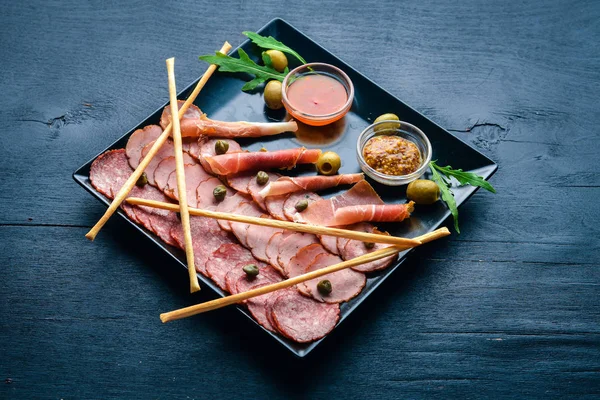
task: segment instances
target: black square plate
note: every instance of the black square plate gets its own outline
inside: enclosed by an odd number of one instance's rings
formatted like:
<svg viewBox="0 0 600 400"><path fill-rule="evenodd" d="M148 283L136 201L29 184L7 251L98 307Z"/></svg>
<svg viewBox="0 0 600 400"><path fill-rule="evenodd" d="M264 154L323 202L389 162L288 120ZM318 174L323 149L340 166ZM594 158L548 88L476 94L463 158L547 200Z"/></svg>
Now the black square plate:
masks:
<svg viewBox="0 0 600 400"><path fill-rule="evenodd" d="M378 115L389 112L394 113L402 120L418 126L430 139L433 149L433 159L438 160L440 165L449 164L478 174L487 179L496 171L497 165L489 159L393 96L283 20L274 19L257 32L264 36L272 36L293 48L309 62L323 62L335 65L345 71L355 85L355 99L351 110L343 120L334 127L341 133L340 138L326 145L312 144L302 141L290 134L240 141L241 146L254 151L264 146L270 150L297 147L301 145L335 151L342 157L343 163L340 173L350 173L361 172L354 153L358 135ZM243 83L240 76L216 72L209 81L196 101L196 105L214 119L228 121L242 120L264 122L282 119L283 115L276 115L265 109L261 93L249 94L240 90ZM431 206L416 209L410 220L397 224L384 224L379 227L388 230L392 235L415 237L434 230L440 226L451 213L441 201ZM388 269L369 275L367 285L357 297L341 305L341 316L339 324L350 315L356 307L391 274L395 271L406 258L408 251L400 254L399 261ZM134 223L120 210L118 214L134 226L153 243L171 255L176 262L186 267L184 252L165 244L152 233ZM405 187L387 187L370 180L372 185L386 203L402 203L406 201ZM73 176L76 181L108 206L111 202L92 187L88 176L92 159L76 171ZM158 124L163 107L160 108L99 154L111 149L124 148L129 137L135 130L150 124ZM305 356L324 339L308 344L298 344L265 330L271 336L299 357ZM464 203L477 189L470 186L454 188L457 205ZM199 274L199 279L221 296L227 295L209 279ZM240 46L250 54L256 54L256 48L247 40ZM180 93L179 98L186 98L196 82ZM337 194L338 190L331 190L323 195L327 197ZM293 173L315 173L306 169L299 169ZM243 314L252 319L245 309L238 307ZM236 48L231 53L238 53Z"/></svg>

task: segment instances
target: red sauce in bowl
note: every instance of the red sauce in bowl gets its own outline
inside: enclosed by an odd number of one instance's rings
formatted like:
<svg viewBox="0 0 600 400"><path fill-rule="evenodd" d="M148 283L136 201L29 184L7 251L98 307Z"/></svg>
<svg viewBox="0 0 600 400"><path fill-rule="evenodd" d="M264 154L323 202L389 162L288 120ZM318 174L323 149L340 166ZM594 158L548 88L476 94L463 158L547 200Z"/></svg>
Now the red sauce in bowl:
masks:
<svg viewBox="0 0 600 400"><path fill-rule="evenodd" d="M305 114L316 115L326 115L335 113L341 110L348 100L348 96L345 86L336 79L326 75L316 74L303 76L294 81L287 89L287 96L291 106L297 111Z"/></svg>

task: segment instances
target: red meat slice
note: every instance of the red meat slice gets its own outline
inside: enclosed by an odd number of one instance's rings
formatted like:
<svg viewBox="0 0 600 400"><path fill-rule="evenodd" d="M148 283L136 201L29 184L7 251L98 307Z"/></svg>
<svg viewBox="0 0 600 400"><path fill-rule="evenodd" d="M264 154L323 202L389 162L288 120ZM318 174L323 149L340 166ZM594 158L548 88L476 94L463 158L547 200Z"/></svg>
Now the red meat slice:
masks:
<svg viewBox="0 0 600 400"><path fill-rule="evenodd" d="M288 279L296 276L304 274L307 267L315 261L316 257L322 254L329 254L319 243L314 243L299 249L295 256L291 258L286 269Z"/></svg>
<svg viewBox="0 0 600 400"><path fill-rule="evenodd" d="M189 165L189 164L184 165L184 170L186 186L186 194L188 205L191 207L197 207L197 189L201 183L211 178L199 164ZM179 202L179 195L177 181L177 176L174 170L169 177L166 185L163 190L166 195Z"/></svg>
<svg viewBox="0 0 600 400"><path fill-rule="evenodd" d="M225 279L227 273L241 263L253 263L254 259L251 254L246 248L234 243L229 243L221 245L221 246L211 254L206 263L206 270L209 277L223 290L227 290Z"/></svg>
<svg viewBox="0 0 600 400"><path fill-rule="evenodd" d="M236 193L231 189L226 187L226 195L224 200L220 201L216 200L213 193L214 189L218 186L223 185L221 181L216 178L212 177L198 184L196 193L197 203L197 207L203 209L215 209L223 201L229 197L233 196Z"/></svg>
<svg viewBox="0 0 600 400"><path fill-rule="evenodd" d="M311 192L296 192L291 194L290 194L284 202L283 211L286 218L291 221L294 221L294 217L298 212L295 207L298 202L302 200L307 200L310 208L310 205L320 200L322 200L321 196ZM306 209L299 214L301 214L307 211Z"/></svg>
<svg viewBox="0 0 600 400"><path fill-rule="evenodd" d="M304 286L304 289L316 300L328 303L338 303L347 301L358 295L362 290L366 283L366 278L364 274L347 268L302 283L298 286ZM330 254L320 254L305 270L305 272L311 272L317 270L342 262L342 259L337 256ZM329 280L332 286L332 290L330 294L326 295L321 294L317 288L318 283L323 280Z"/></svg>
<svg viewBox="0 0 600 400"><path fill-rule="evenodd" d="M180 120L180 125L183 126L184 122L193 121L199 118L203 115L202 111L195 105L191 104L184 114ZM170 106L166 106L163 111L160 121L160 126L164 129L168 126L171 121L171 110ZM181 108L184 103L184 100L178 100L178 109L182 109Z"/></svg>
<svg viewBox="0 0 600 400"><path fill-rule="evenodd" d="M288 195L282 195L280 196L270 196L265 199L265 204L266 208L270 215L279 220L287 220L287 219L284 213L284 204L287 199Z"/></svg>
<svg viewBox="0 0 600 400"><path fill-rule="evenodd" d="M249 195L248 188L249 181L255 177L255 172L248 172L227 176L226 179L228 185L239 192Z"/></svg>
<svg viewBox="0 0 600 400"><path fill-rule="evenodd" d="M338 321L340 309L338 304L321 303L301 295L296 291L289 291L277 297L272 306L272 317L279 332L286 337L297 342L302 343L314 341L323 337L329 333L334 328Z"/></svg>
<svg viewBox="0 0 600 400"><path fill-rule="evenodd" d="M126 154L124 149L118 149L105 152L96 158L93 162L90 168L90 180L93 187L105 196L112 199L114 196L127 180L133 171L129 166Z"/></svg>
<svg viewBox="0 0 600 400"><path fill-rule="evenodd" d="M221 212L231 213L242 203L251 201L251 199L247 197L240 193L237 193L230 197L226 197L224 201L220 202L217 206L216 211ZM227 231L231 231L230 221L226 220L218 220L218 224L222 229Z"/></svg>
<svg viewBox="0 0 600 400"><path fill-rule="evenodd" d="M414 201L406 204L372 205L365 205L341 207L335 210L333 225L348 225L364 221L393 222L400 222L409 217L414 208Z"/></svg>
<svg viewBox="0 0 600 400"><path fill-rule="evenodd" d="M253 202L243 202L235 209L233 211L234 214L238 214L246 216L260 217L262 215L262 210ZM240 243L246 247L249 247L246 238L246 234L247 230L250 225L245 223L237 222L231 222L230 224L233 233L240 242Z"/></svg>
<svg viewBox="0 0 600 400"><path fill-rule="evenodd" d="M373 248L369 249L366 248L363 242L353 240L349 240L341 253L342 258L347 260L391 246L390 244L375 243ZM397 255L393 255L382 259L359 265L359 266L352 267L353 270L366 273L385 269L397 259Z"/></svg>
<svg viewBox="0 0 600 400"><path fill-rule="evenodd" d="M149 125L141 129L136 130L129 138L125 149L130 166L134 169L138 166L142 156L142 151L144 147L150 143L152 143L162 134L163 130L159 125Z"/></svg>
<svg viewBox="0 0 600 400"><path fill-rule="evenodd" d="M257 225L250 225L246 231L246 242L252 253L256 258L265 262L269 262L269 258L266 253L267 246L270 239L275 233L282 232L284 231L280 228L274 228ZM279 268L279 264L273 267Z"/></svg>
<svg viewBox="0 0 600 400"><path fill-rule="evenodd" d="M215 146L216 142L220 140L229 144L227 154L241 152L242 150L239 144L233 139L201 137L200 139L196 141L198 143L197 150L196 154L191 155L197 158L202 165L206 171L211 171L210 166L204 159L205 156L213 156L217 155L215 150Z"/></svg>
<svg viewBox="0 0 600 400"><path fill-rule="evenodd" d="M248 181L248 185L247 192L251 195L253 199L263 210L267 211L265 203L265 198L259 193L266 185L259 185L257 181L256 174L254 177ZM266 172L269 177L269 181L276 180L282 175L270 172Z"/></svg>
<svg viewBox="0 0 600 400"><path fill-rule="evenodd" d="M321 235L317 235L323 247L333 254L338 255L339 255L337 244L338 237L333 236Z"/></svg>
<svg viewBox="0 0 600 400"><path fill-rule="evenodd" d="M294 257L298 251L300 249L313 243L319 242L315 235L305 233L295 232L290 235L280 242L279 246L278 263L287 274L287 267L292 257Z"/></svg>
<svg viewBox="0 0 600 400"><path fill-rule="evenodd" d="M279 247L281 241L292 233L291 231L285 231L281 232L276 232L269 240L265 252L267 256L269 264L273 266L277 269L283 274L285 275L282 268L278 263Z"/></svg>
<svg viewBox="0 0 600 400"><path fill-rule="evenodd" d="M169 139L161 148L153 158L148 165L145 170L148 180L151 185L157 186L154 177L155 172L158 166L164 159L172 157L174 158L174 149L173 142ZM195 160L190 156L184 152L183 157L184 164L196 164ZM144 147L142 151L142 157L145 156L153 144L153 142ZM173 166L175 165L173 160Z"/></svg>
<svg viewBox="0 0 600 400"><path fill-rule="evenodd" d="M320 176L282 177L276 181L270 182L269 186L264 188L260 195L266 197L280 195L300 191L307 191L314 192L341 185L352 184L364 179L364 175L360 173L358 174L345 174L329 176Z"/></svg>
<svg viewBox="0 0 600 400"><path fill-rule="evenodd" d="M245 171L251 171L266 170L276 168L291 168L300 163L315 163L321 154L321 150L298 148L293 149L280 150L269 152L246 152L218 155L210 157L204 157L210 166L213 173L220 175L226 175L235 174Z"/></svg>
<svg viewBox="0 0 600 400"><path fill-rule="evenodd" d="M257 260L255 260L248 262L243 262L239 263L233 268L229 270L225 277L226 289L228 291L232 294L237 294L237 284L240 279L246 277L246 273L243 271L243 267L250 264L254 264L260 269L266 267L267 265ZM263 276L259 282L263 282L263 284L265 280Z"/></svg>

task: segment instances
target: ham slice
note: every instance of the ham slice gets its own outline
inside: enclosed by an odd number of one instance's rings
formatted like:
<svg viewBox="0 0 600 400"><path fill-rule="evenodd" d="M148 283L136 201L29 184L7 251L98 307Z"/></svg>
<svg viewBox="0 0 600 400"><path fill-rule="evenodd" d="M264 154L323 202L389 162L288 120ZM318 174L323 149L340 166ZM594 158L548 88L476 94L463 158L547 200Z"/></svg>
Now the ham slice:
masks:
<svg viewBox="0 0 600 400"><path fill-rule="evenodd" d="M233 211L234 214L238 214L246 216L259 217L263 215L261 209L253 202L243 202L236 208ZM247 240L247 229L249 228L250 224L239 222L229 222L233 233L240 242L240 243L246 247L249 247Z"/></svg>
<svg viewBox="0 0 600 400"><path fill-rule="evenodd" d="M362 205L342 207L335 210L334 219L331 223L333 225L347 225L365 221L390 222L398 222L410 217L410 213L414 210L414 201L406 204L382 205Z"/></svg>
<svg viewBox="0 0 600 400"><path fill-rule="evenodd" d="M252 253L256 258L265 262L269 262L269 258L266 253L267 246L270 239L275 233L283 232L283 229L279 228L274 228L257 225L250 225L246 231L246 242ZM279 265L277 264L273 266L279 269Z"/></svg>
<svg viewBox="0 0 600 400"><path fill-rule="evenodd" d="M277 269L283 274L284 274L282 267L278 264L279 246L281 241L291 234L291 231L284 231L282 232L277 232L271 236L267 244L265 252L267 256L269 264L273 266Z"/></svg>
<svg viewBox="0 0 600 400"><path fill-rule="evenodd" d="M322 254L329 254L321 245L317 243L313 243L298 250L295 256L291 258L286 269L287 274L285 275L289 278L292 278L296 276L304 274L307 267L315 261L316 257ZM304 292L307 294L309 292Z"/></svg>
<svg viewBox="0 0 600 400"><path fill-rule="evenodd" d="M345 260L349 260L365 254L391 246L392 245L375 243L371 249L367 248L364 242L345 238L338 238L337 245L340 256ZM397 257L396 255L360 265L352 268L356 271L367 273L387 268ZM382 232L378 231L373 225L367 222L363 222L349 226L348 229L370 233L375 233L382 234Z"/></svg>
<svg viewBox="0 0 600 400"><path fill-rule="evenodd" d="M341 185L354 184L364 179L364 175L361 173L357 174L347 174L331 176L318 176L296 177L280 177L277 181L271 182L259 193L264 197L280 195L286 194L299 191L307 191L314 192Z"/></svg>
<svg viewBox="0 0 600 400"><path fill-rule="evenodd" d="M129 138L125 149L130 166L134 169L138 166L142 155L142 151L145 146L150 143L153 142L162 134L163 130L159 125L148 125L141 129L136 130Z"/></svg>
<svg viewBox="0 0 600 400"><path fill-rule="evenodd" d="M338 303L347 301L358 295L362 290L366 283L366 278L364 274L350 269L343 269L302 283L298 286L304 288L303 292L308 292L315 300L327 303ZM316 256L315 260L306 268L304 272L311 272L317 270L342 262L339 257L331 254L321 254ZM317 287L318 283L323 280L329 280L332 286L332 290L330 294L324 295L318 291Z"/></svg>
<svg viewBox="0 0 600 400"><path fill-rule="evenodd" d="M287 199L288 195L282 195L280 196L270 196L265 199L265 205L270 215L277 219L282 220L287 220L287 219L284 213L284 204Z"/></svg>
<svg viewBox="0 0 600 400"><path fill-rule="evenodd" d="M175 175L175 169L176 169L174 156L170 156L161 160L156 167L153 174L154 185L161 190L163 190L167 187L171 174ZM189 165L186 161L186 157L184 156L185 165ZM192 159L192 165L196 165Z"/></svg>
<svg viewBox="0 0 600 400"><path fill-rule="evenodd" d="M253 260L255 261L244 262L238 263L234 268L230 269L225 278L226 290L233 294L238 294L237 285L239 281L247 276L245 272L243 271L243 267L250 264L255 264L260 270L268 266L260 261ZM261 282L264 277L264 273L261 279Z"/></svg>
<svg viewBox="0 0 600 400"><path fill-rule="evenodd" d="M226 180L228 185L237 191L249 195L248 189L248 185L251 179L255 178L255 172L246 172L238 174L226 176Z"/></svg>
<svg viewBox="0 0 600 400"><path fill-rule="evenodd" d="M265 199L260 193L261 189L265 187L265 185L260 185L257 181L256 175L251 179L249 181L247 190L253 199L263 210L268 211L265 203ZM266 172L269 177L269 182L277 180L281 175L276 173Z"/></svg>
<svg viewBox="0 0 600 400"><path fill-rule="evenodd" d="M216 206L216 211L221 212L231 213L242 203L251 201L251 199L238 192L233 195L234 196L227 197L221 202ZM219 225L222 229L227 231L231 231L231 225L230 221L226 220L217 220Z"/></svg>
<svg viewBox="0 0 600 400"><path fill-rule="evenodd" d="M254 171L271 169L276 168L293 168L296 164L315 163L321 154L321 150L315 149L308 149L300 148L262 152L245 152L219 155L213 156L203 156L206 161L210 166L212 172L218 175L230 175L245 171Z"/></svg>
<svg viewBox="0 0 600 400"><path fill-rule="evenodd" d="M367 181L362 180L346 192L338 196L322 200L309 204L308 208L300 213L296 212L293 216L293 221L307 223L315 225L330 226L335 225L335 210L342 207L358 205L383 205L384 203Z"/></svg>
<svg viewBox="0 0 600 400"><path fill-rule="evenodd" d="M254 259L249 251L245 248L237 244L231 243L221 245L218 249L214 251L208 259L206 265L206 270L209 277L223 290L227 290L225 279L227 273L238 265L245 263L244 265L249 264L254 262Z"/></svg>
<svg viewBox="0 0 600 400"><path fill-rule="evenodd" d="M199 161L206 171L211 171L209 164L205 160L203 155L213 156L217 155L215 150L215 146L216 142L220 140L228 143L229 147L227 153L228 154L235 153L243 151L242 150L239 144L235 141L231 139L202 137L196 140L197 146L193 150L196 152L190 152L191 155Z"/></svg>
<svg viewBox="0 0 600 400"><path fill-rule="evenodd" d="M213 194L214 189L218 186L222 185L222 182L216 178L212 177L198 184L196 192L197 208L208 209L215 209L218 205L224 201L229 197L233 196L235 192L229 188L226 188L226 194L225 199L220 202L216 200Z"/></svg>
<svg viewBox="0 0 600 400"><path fill-rule="evenodd" d="M226 122L208 119L200 109L193 105L186 112L180 122L182 137L198 137L204 135L209 136L226 138L271 136L285 132L295 132L298 128L295 121L268 123L257 123L241 121L237 122ZM168 105L162 113L160 123L163 129L170 123L171 119L170 107ZM180 109L184 101L178 101Z"/></svg>
<svg viewBox="0 0 600 400"><path fill-rule="evenodd" d="M197 208L197 189L201 183L211 178L199 164L185 164L184 169L186 188L187 200L190 207ZM175 171L173 171L168 178L167 184L163 189L164 193L171 198L177 201L179 200L178 195L177 177Z"/></svg>
<svg viewBox="0 0 600 400"><path fill-rule="evenodd" d="M292 257L294 257L300 249L311 244L319 242L316 237L317 236L306 233L294 232L280 242L279 247L278 263L286 274L284 275L289 275L288 269L288 265Z"/></svg>
<svg viewBox="0 0 600 400"><path fill-rule="evenodd" d="M322 199L321 197L315 193L311 192L295 192L287 196L283 206L283 211L286 218L291 221L294 221L294 217L298 212L295 207L297 203L301 200L307 200L310 208L310 205ZM303 214L306 210L302 212Z"/></svg>

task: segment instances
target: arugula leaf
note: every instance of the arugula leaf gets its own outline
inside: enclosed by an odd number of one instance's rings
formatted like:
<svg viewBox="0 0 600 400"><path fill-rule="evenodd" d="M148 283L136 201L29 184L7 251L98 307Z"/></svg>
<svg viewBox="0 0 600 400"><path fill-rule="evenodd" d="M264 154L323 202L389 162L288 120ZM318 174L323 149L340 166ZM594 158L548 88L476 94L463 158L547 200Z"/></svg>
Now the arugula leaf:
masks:
<svg viewBox="0 0 600 400"><path fill-rule="evenodd" d="M496 191L490 183L484 180L484 178L473 173L465 172L461 169L454 169L450 166L442 167L438 166L435 161L431 161L430 164L431 170L436 169L449 178L451 176L457 179L461 185L469 184L473 186L477 186L485 189L493 193L496 193Z"/></svg>
<svg viewBox="0 0 600 400"><path fill-rule="evenodd" d="M250 39L254 43L258 46L265 49L269 49L278 50L284 53L287 53L295 57L303 64L307 63L298 53L284 44L278 41L271 36L267 37L264 37L256 33L249 31L241 32Z"/></svg>
<svg viewBox="0 0 600 400"><path fill-rule="evenodd" d="M458 210L455 199L453 194L449 188L449 183L441 176L433 165L436 163L432 162L430 163L432 174L432 179L438 186L440 190L442 200L446 203L453 216L454 223L454 227L458 234L460 234L458 223Z"/></svg>
<svg viewBox="0 0 600 400"><path fill-rule="evenodd" d="M214 55L204 55L199 57L200 60L213 64L217 64L222 72L243 72L255 75L254 79L246 83L242 88L242 90L247 91L254 89L260 84L271 79L282 81L285 77L286 74L277 71L268 65L262 66L255 63L248 55L245 51L240 48L238 51L239 58L232 57L219 52Z"/></svg>

